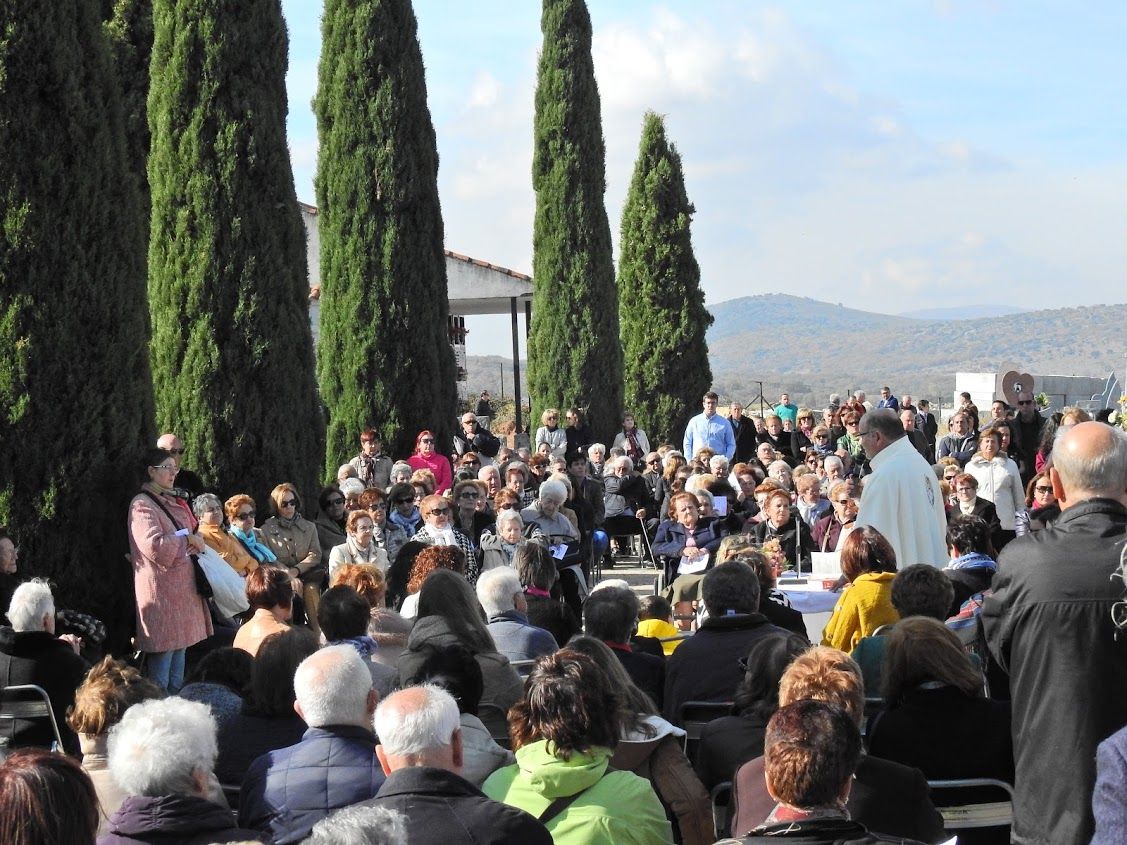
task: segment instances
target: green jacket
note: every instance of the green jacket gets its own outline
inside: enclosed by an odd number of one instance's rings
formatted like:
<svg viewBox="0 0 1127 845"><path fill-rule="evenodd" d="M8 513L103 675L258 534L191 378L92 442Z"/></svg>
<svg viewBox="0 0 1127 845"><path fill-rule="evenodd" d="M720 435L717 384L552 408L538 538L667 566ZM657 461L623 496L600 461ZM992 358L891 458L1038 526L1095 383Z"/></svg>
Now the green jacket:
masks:
<svg viewBox="0 0 1127 845"><path fill-rule="evenodd" d="M630 772L622 771L605 772L613 750L597 746L585 754L575 753L566 761L550 753L545 740L520 748L516 753L516 764L497 769L481 787L488 797L538 816L557 798L588 790L546 825L556 845L661 845L673 842L671 827L660 802L648 781Z"/></svg>

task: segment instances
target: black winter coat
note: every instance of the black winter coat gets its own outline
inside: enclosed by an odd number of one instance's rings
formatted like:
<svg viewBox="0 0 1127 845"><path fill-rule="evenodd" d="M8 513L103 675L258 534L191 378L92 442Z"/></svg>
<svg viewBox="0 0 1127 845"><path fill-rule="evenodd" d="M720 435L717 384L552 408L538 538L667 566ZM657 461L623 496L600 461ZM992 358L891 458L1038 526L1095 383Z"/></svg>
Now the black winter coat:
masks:
<svg viewBox="0 0 1127 845"><path fill-rule="evenodd" d="M1095 829L1090 800L1095 786L1096 745L1127 723L1127 637L1117 634L1111 618L1112 606L1124 596L1123 582L1111 577L1119 566L1127 535L1127 507L1111 499L1089 499L1066 509L1050 527L1010 542L999 557L992 595L985 598L981 616L990 653L1010 678L1016 770L1013 841L1022 845L1087 845Z"/></svg>
<svg viewBox="0 0 1127 845"><path fill-rule="evenodd" d="M553 840L545 827L531 815L519 809L491 800L470 783L459 776L443 769L424 767L412 767L398 770L389 775L375 798L365 802L360 806L381 806L400 811L408 817L407 838L401 845L453 845L457 843L472 843L476 845L551 845Z"/></svg>
<svg viewBox="0 0 1127 845"><path fill-rule="evenodd" d="M74 704L75 691L84 678L89 666L85 660L77 654L69 644L44 631L15 632L10 628L0 628L0 687L29 684L39 685L48 693L66 752L76 756L79 754L78 738L65 722L66 710ZM15 720L2 730L11 740L11 747L37 746L50 748L54 734L44 719L34 720Z"/></svg>
<svg viewBox="0 0 1127 845"><path fill-rule="evenodd" d="M230 810L199 797L184 795L158 797L128 796L109 820L107 832L97 839L98 845L203 845L248 841L269 841L258 831L236 828Z"/></svg>

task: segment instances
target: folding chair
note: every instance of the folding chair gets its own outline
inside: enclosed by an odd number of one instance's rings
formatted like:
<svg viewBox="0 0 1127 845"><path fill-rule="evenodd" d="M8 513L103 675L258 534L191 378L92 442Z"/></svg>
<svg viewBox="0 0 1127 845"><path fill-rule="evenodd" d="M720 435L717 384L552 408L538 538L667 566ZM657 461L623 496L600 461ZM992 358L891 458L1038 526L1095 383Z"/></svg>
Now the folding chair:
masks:
<svg viewBox="0 0 1127 845"><path fill-rule="evenodd" d="M54 749L63 751L63 742L48 693L41 686L30 684L6 686L0 692L0 724L6 724L5 731L10 737L14 736L17 721L27 721L44 720L49 723L55 744Z"/></svg>
<svg viewBox="0 0 1127 845"><path fill-rule="evenodd" d="M715 833L717 839L722 839L727 836L730 822L730 807L732 791L732 782L724 781L713 787L710 794Z"/></svg>
<svg viewBox="0 0 1127 845"><path fill-rule="evenodd" d="M1013 786L1005 781L988 778L963 778L965 779L929 780L928 785L933 794L933 800L944 821L944 830L949 833L964 829L974 829L996 827L1009 827L1012 823L1012 808ZM945 805L936 793L946 790L963 790L968 788L977 789L1001 790L1008 796L1008 800L1000 801L996 800L957 805Z"/></svg>
<svg viewBox="0 0 1127 845"><path fill-rule="evenodd" d="M510 664L523 679L531 672L537 661L534 659L527 659L523 660L511 660Z"/></svg>
<svg viewBox="0 0 1127 845"><path fill-rule="evenodd" d="M731 714L733 701L686 701L681 704L677 716L677 722L686 732L683 745L686 756L695 766L695 756L703 727L711 721Z"/></svg>

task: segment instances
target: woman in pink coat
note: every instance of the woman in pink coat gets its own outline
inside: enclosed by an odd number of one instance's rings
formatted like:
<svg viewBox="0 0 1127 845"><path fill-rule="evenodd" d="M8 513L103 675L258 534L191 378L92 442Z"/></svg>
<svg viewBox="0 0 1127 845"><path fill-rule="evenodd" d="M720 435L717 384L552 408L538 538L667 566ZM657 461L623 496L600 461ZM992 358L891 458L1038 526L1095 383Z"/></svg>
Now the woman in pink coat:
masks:
<svg viewBox="0 0 1127 845"><path fill-rule="evenodd" d="M185 652L187 648L211 635L213 631L209 609L196 589L194 565L189 555L204 551L204 541L197 531L197 522L181 492L174 488L177 471L176 464L170 452L158 448L145 451L142 490L131 502L128 526L134 575L137 612L136 644L139 650L145 653L145 675L171 693L177 692L183 683Z"/></svg>
<svg viewBox="0 0 1127 845"><path fill-rule="evenodd" d="M427 469L432 471L436 480L435 494L442 495L452 486L452 469L449 460L435 449L435 438L432 432L424 429L417 437L415 454L408 458L407 462L414 470Z"/></svg>

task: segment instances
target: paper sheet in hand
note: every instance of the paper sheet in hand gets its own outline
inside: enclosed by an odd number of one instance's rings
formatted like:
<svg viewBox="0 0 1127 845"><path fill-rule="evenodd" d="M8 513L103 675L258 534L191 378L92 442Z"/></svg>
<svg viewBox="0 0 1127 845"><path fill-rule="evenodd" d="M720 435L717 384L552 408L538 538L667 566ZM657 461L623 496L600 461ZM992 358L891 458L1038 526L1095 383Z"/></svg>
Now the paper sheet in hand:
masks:
<svg viewBox="0 0 1127 845"><path fill-rule="evenodd" d="M704 571L708 564L709 556L703 556L693 559L682 557L677 572L682 575L687 574L695 574Z"/></svg>

